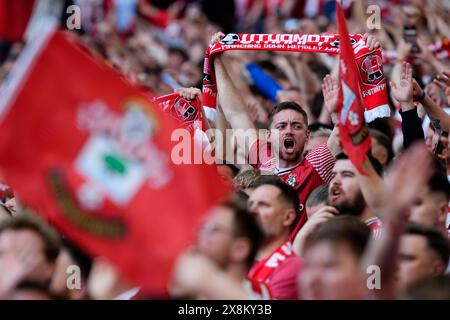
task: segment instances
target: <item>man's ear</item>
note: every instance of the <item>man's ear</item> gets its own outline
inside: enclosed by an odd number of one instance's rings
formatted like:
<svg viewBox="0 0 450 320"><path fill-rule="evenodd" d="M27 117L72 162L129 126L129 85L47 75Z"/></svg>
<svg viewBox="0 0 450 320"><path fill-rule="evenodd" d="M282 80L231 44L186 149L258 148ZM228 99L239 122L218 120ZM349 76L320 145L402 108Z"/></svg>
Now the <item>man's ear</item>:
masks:
<svg viewBox="0 0 450 320"><path fill-rule="evenodd" d="M294 209L292 208L286 210L285 217L283 222L283 226L288 227L290 227L295 220L296 216L296 213Z"/></svg>
<svg viewBox="0 0 450 320"><path fill-rule="evenodd" d="M443 200L439 202L439 207L438 205L439 210L439 214L438 219L439 227L446 226L446 221L448 213L448 202L447 202Z"/></svg>
<svg viewBox="0 0 450 320"><path fill-rule="evenodd" d="M239 263L245 263L251 251L251 244L249 239L242 237L241 237L234 240L232 245L231 247L230 254L232 262Z"/></svg>
<svg viewBox="0 0 450 320"><path fill-rule="evenodd" d="M447 266L442 263L441 259L437 259L433 262L433 266L432 266L434 274L436 275L444 273L444 270L445 272Z"/></svg>

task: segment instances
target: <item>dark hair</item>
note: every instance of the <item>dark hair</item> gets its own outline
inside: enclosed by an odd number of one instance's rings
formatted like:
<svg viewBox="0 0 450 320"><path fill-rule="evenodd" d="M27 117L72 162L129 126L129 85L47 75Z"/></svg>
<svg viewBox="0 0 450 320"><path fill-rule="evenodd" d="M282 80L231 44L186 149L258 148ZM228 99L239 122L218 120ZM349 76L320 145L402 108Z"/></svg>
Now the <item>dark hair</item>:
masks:
<svg viewBox="0 0 450 320"><path fill-rule="evenodd" d="M169 54L173 54L180 55L182 57L183 61L185 61L189 60L189 57L187 53L182 49L178 47L170 47L168 50Z"/></svg>
<svg viewBox="0 0 450 320"><path fill-rule="evenodd" d="M429 191L433 193L439 193L445 195L447 200L449 199L450 195L450 185L447 176L442 172L438 170L435 170L428 182Z"/></svg>
<svg viewBox="0 0 450 320"><path fill-rule="evenodd" d="M238 174L240 170L233 164L229 163L225 161L218 160L217 165L223 165L228 167L231 171L233 178Z"/></svg>
<svg viewBox="0 0 450 320"><path fill-rule="evenodd" d="M358 217L347 215L343 215L339 216L336 216L319 226L318 230L306 242L307 247L310 247L325 241L335 244L346 244L350 247L354 254L358 257L362 256L370 238L371 231Z"/></svg>
<svg viewBox="0 0 450 320"><path fill-rule="evenodd" d="M225 207L233 211L233 228L235 237L241 237L248 238L250 242L251 246L251 250L246 260L246 264L249 269L254 261L257 253L264 239L264 235L256 220L255 216L250 213L247 209L244 203L238 199L233 199L228 201L223 204Z"/></svg>
<svg viewBox="0 0 450 320"><path fill-rule="evenodd" d="M313 190L308 197L306 202L306 206L310 207L321 203L327 201L328 197L328 185L326 184L322 184Z"/></svg>
<svg viewBox="0 0 450 320"><path fill-rule="evenodd" d="M277 176L266 176L262 175L255 183L255 188L265 185L270 185L275 187L280 190L280 195L279 195L284 202L289 205L294 209L295 213L295 219L291 225L291 229L294 229L297 224L300 217L300 203L297 191L293 188L287 184Z"/></svg>
<svg viewBox="0 0 450 320"><path fill-rule="evenodd" d="M78 247L79 246L74 245L71 241L67 239L63 239L62 242L63 242L63 246L68 252L71 257L75 263L79 266L81 273L82 278L87 280L88 277L92 268L92 258Z"/></svg>
<svg viewBox="0 0 450 320"><path fill-rule="evenodd" d="M0 226L0 234L5 231L10 230L30 230L38 234L41 238L43 242L45 255L48 262L55 262L59 254L61 246L61 241L59 236L57 232L52 228L39 219L36 215L33 215L28 211L19 214L8 219L1 221Z"/></svg>
<svg viewBox="0 0 450 320"><path fill-rule="evenodd" d="M379 161L376 159L369 153L367 156L377 174L380 176L384 175L383 174L383 168ZM349 160L349 158L345 153L341 152L336 157L336 161L341 160Z"/></svg>
<svg viewBox="0 0 450 320"><path fill-rule="evenodd" d="M278 113L284 110L293 110L299 113L303 116L306 126L308 126L308 118L307 114L303 108L301 106L294 102L290 101L286 101L279 103L274 106L269 115L269 119L268 124L269 122L269 127L271 126L273 119L274 116Z"/></svg>
<svg viewBox="0 0 450 320"><path fill-rule="evenodd" d="M445 267L448 265L450 253L450 247L449 240L445 237L437 230L434 228L426 226L415 224L410 224L407 228L405 234L410 235L417 235L425 237L427 241L428 248L435 252L439 257L443 263Z"/></svg>
<svg viewBox="0 0 450 320"><path fill-rule="evenodd" d="M387 153L387 160L386 165L387 165L391 162L394 157L394 152L392 146L392 142L386 134L376 129L370 128L372 129L369 129L370 134L373 138L377 140L378 143L386 149Z"/></svg>
<svg viewBox="0 0 450 320"><path fill-rule="evenodd" d="M313 123L308 125L308 130L312 133L317 131L326 129L333 130L334 127L333 126L329 124L320 123L316 122L318 123Z"/></svg>

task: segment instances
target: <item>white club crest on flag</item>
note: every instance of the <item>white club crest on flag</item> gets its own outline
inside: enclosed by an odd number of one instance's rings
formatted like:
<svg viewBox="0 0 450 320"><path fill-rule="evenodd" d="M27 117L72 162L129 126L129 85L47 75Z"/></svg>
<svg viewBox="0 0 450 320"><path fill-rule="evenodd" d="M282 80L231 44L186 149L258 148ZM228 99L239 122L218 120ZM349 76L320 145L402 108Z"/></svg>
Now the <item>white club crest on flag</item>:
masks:
<svg viewBox="0 0 450 320"><path fill-rule="evenodd" d="M351 125L353 126L357 126L359 123L359 116L355 113L351 111L350 110L349 116L349 120Z"/></svg>
<svg viewBox="0 0 450 320"><path fill-rule="evenodd" d="M344 81L341 82L342 85L343 97L343 105L342 109L341 118L340 120L342 124L345 124L350 108L356 98L356 94L346 85Z"/></svg>

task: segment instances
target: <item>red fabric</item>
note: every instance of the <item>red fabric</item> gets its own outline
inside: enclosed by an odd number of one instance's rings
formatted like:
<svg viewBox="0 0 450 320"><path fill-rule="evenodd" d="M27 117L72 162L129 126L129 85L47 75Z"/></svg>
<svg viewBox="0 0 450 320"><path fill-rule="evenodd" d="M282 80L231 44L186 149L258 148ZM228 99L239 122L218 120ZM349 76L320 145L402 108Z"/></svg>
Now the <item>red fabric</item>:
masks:
<svg viewBox="0 0 450 320"><path fill-rule="evenodd" d="M263 260L254 264L248 274L248 280L252 283L258 284L262 283L269 289L270 299L297 299L297 288L296 290L297 277L301 263L300 258L296 256L292 250L292 244L288 240L275 250L267 257Z"/></svg>
<svg viewBox="0 0 450 320"><path fill-rule="evenodd" d="M25 32L33 10L34 6L34 0L0 0L0 40L3 40L11 42L18 42L23 40L23 36Z"/></svg>
<svg viewBox="0 0 450 320"><path fill-rule="evenodd" d="M178 93L174 93L154 98L154 102L165 112L169 113L171 115L180 122L182 126L188 129L193 133L195 128L201 129L202 125L201 126L202 121L201 104L199 98L197 97L193 100L188 100L181 97Z"/></svg>
<svg viewBox="0 0 450 320"><path fill-rule="evenodd" d="M215 78L213 70L213 60L214 54L230 50L265 50L280 51L303 52L317 52L333 54L339 54L339 35L323 34L318 35L308 34L227 34L223 39L209 46L206 50L204 64L203 91L203 105L212 108L216 108L217 90ZM366 109L366 116L369 122L377 118L386 117L390 116L390 111L387 100L386 82L384 76L380 49L370 51L367 47L361 35L358 34L351 35L354 55L358 68L354 80L359 83Z"/></svg>
<svg viewBox="0 0 450 320"><path fill-rule="evenodd" d="M273 272L269 278L269 284L272 296L273 299L280 300L298 300L297 281L298 275L301 269L302 263L300 257L296 256L290 256Z"/></svg>
<svg viewBox="0 0 450 320"><path fill-rule="evenodd" d="M178 126L175 120L155 106L141 90L127 83L116 73L81 50L76 42L57 32L34 58L34 62L21 82L17 93L1 115L0 129L3 133L0 137L0 168L7 184L12 186L24 204L35 209L65 235L91 254L106 256L130 282L142 287L143 292L156 296L164 295L172 266L178 254L190 244L206 211L227 193L213 165L175 165L171 160L171 134Z"/></svg>
<svg viewBox="0 0 450 320"><path fill-rule="evenodd" d="M341 141L343 148L347 151L348 156L359 172L364 173L362 165L367 156L367 152L371 149L371 141L368 128L364 120L364 109L361 98L358 80L358 69L355 62L362 58L355 59L355 55L351 43L344 16L339 3L337 1L336 8L338 25L340 37L340 52L339 69L340 85L339 100L337 106L339 122L338 127ZM369 55L364 59L362 64L373 76L375 72L381 72L378 67L377 63L372 63L380 58L375 55Z"/></svg>
<svg viewBox="0 0 450 320"><path fill-rule="evenodd" d="M368 226L372 233L372 235L375 239L379 239L380 238L382 233L383 227L382 221L378 217L374 217L365 221L365 224Z"/></svg>

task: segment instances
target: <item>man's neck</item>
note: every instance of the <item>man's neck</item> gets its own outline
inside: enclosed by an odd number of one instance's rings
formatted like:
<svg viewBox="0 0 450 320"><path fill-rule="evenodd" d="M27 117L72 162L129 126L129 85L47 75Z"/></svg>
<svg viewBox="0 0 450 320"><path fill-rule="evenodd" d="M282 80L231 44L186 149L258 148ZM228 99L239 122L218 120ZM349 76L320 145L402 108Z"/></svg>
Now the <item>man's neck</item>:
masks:
<svg viewBox="0 0 450 320"><path fill-rule="evenodd" d="M225 268L225 272L232 278L239 282L240 282L244 281L247 277L247 268L244 264L240 263L231 263Z"/></svg>
<svg viewBox="0 0 450 320"><path fill-rule="evenodd" d="M367 205L360 216L361 221L364 222L372 218L376 217L376 215L372 212L368 206Z"/></svg>
<svg viewBox="0 0 450 320"><path fill-rule="evenodd" d="M278 158L278 169L286 169L297 166L299 164L302 162L304 157L302 156L300 156L300 157L294 160L290 161L284 160L280 158Z"/></svg>
<svg viewBox="0 0 450 320"><path fill-rule="evenodd" d="M261 261L266 258L274 251L289 239L289 233L290 232L286 231L277 236L274 237L269 240L264 244L262 246L258 252L256 259L256 260Z"/></svg>

